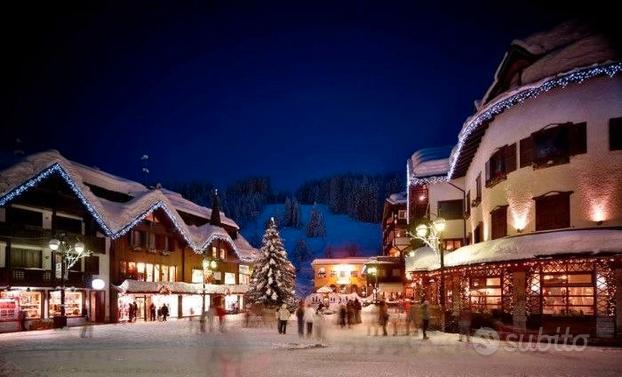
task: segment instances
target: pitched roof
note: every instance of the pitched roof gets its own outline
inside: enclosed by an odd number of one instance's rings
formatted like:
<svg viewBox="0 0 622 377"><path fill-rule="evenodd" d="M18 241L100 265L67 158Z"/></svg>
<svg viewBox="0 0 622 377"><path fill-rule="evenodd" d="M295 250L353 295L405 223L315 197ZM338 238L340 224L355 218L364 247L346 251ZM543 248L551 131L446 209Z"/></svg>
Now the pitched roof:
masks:
<svg viewBox="0 0 622 377"><path fill-rule="evenodd" d="M200 254L215 238L229 243L242 261L254 258L255 250L239 235L235 241L223 228L205 224L201 226L187 225L179 214L178 210L190 213L208 219L211 210L184 199L177 193L163 189L149 189L138 183L67 160L57 151L51 150L29 156L0 173L0 207L4 205L52 175L57 174L62 177L98 223L105 234L112 238L120 237L154 211L160 209L164 211L182 237L195 252ZM98 186L108 190L130 195L132 199L123 203L116 202L96 196L87 184ZM237 224L223 215L224 223L238 229Z"/></svg>

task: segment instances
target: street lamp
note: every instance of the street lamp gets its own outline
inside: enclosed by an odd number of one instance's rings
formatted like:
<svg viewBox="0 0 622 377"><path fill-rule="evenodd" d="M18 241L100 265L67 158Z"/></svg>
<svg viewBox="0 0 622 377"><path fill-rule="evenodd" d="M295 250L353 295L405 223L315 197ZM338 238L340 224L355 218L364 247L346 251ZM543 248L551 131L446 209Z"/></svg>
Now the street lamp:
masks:
<svg viewBox="0 0 622 377"><path fill-rule="evenodd" d="M213 259L206 257L202 260L203 274L203 279L202 302L202 313L205 313L206 307L205 309L206 303L206 281L210 283L213 281L213 272L218 268L218 263Z"/></svg>
<svg viewBox="0 0 622 377"><path fill-rule="evenodd" d="M438 255L440 260L440 293L441 321L441 325L443 332L445 329L445 291L444 268L444 252L441 241L442 235L446 227L446 221L443 217L438 217L431 222L419 224L415 229L415 233L407 232L411 237L422 241L434 251L434 253Z"/></svg>
<svg viewBox="0 0 622 377"><path fill-rule="evenodd" d="M91 251L86 250L84 243L78 241L71 245L64 233L60 233L59 239L52 239L47 243L50 249L55 252L60 252L61 256L61 268L60 313L61 313L57 320L57 326L61 328L67 326L67 320L65 308L65 283L68 277L68 270L72 267L81 259L91 255Z"/></svg>

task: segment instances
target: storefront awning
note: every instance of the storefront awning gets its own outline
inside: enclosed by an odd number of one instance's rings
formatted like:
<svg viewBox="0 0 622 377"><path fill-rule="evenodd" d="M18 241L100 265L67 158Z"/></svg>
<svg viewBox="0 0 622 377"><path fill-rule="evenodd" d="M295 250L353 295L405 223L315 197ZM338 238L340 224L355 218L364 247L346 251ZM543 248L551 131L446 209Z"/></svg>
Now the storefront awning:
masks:
<svg viewBox="0 0 622 377"><path fill-rule="evenodd" d="M248 290L248 285L228 285L202 284L179 282L149 282L127 279L117 286L113 287L123 294L132 293L143 293L166 294L201 294L204 292L207 294L245 294ZM205 286L205 291L202 290Z"/></svg>

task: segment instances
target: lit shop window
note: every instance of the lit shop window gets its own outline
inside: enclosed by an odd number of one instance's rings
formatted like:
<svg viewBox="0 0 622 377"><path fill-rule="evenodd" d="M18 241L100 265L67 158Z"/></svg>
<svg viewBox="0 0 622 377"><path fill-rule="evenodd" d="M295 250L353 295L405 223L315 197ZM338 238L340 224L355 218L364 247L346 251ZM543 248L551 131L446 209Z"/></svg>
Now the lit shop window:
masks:
<svg viewBox="0 0 622 377"><path fill-rule="evenodd" d="M169 281L171 282L175 282L176 280L176 266L170 266L169 269Z"/></svg>
<svg viewBox="0 0 622 377"><path fill-rule="evenodd" d="M26 318L41 318L41 292L13 291L2 291L0 294L0 321L9 321L18 319L19 310L24 310L26 314Z"/></svg>
<svg viewBox="0 0 622 377"><path fill-rule="evenodd" d="M212 256L213 258L217 258L218 254L217 256L217 250L216 246L212 246Z"/></svg>
<svg viewBox="0 0 622 377"><path fill-rule="evenodd" d="M562 273L543 274L542 288L543 314L570 316L594 315L594 287L593 278L591 273L566 274Z"/></svg>
<svg viewBox="0 0 622 377"><path fill-rule="evenodd" d="M204 277L204 273L202 269L193 269L192 272L192 283L203 283Z"/></svg>
<svg viewBox="0 0 622 377"><path fill-rule="evenodd" d="M243 285L247 285L250 284L250 276L246 274L239 274L239 284Z"/></svg>
<svg viewBox="0 0 622 377"><path fill-rule="evenodd" d="M82 292L77 292L65 291L65 312L66 316L71 317L80 317L82 314L82 305L83 303ZM61 313L60 308L61 308L60 291L50 291L49 312L49 316L52 317L60 316Z"/></svg>
<svg viewBox="0 0 622 377"><path fill-rule="evenodd" d="M165 265L163 265L161 266L162 270L162 281L165 282L169 281L169 267Z"/></svg>
<svg viewBox="0 0 622 377"><path fill-rule="evenodd" d="M136 264L137 272L137 280L141 281L145 281L145 263L140 262Z"/></svg>
<svg viewBox="0 0 622 377"><path fill-rule="evenodd" d="M471 278L470 289L470 298L473 309L480 311L489 311L492 309L500 309L502 304L501 289L501 277L478 277L476 278Z"/></svg>
<svg viewBox="0 0 622 377"><path fill-rule="evenodd" d="M137 269L136 262L128 262L127 265L127 274L130 278L138 280L137 277Z"/></svg>
<svg viewBox="0 0 622 377"><path fill-rule="evenodd" d="M146 269L145 276L146 277L146 281L150 282L154 281L153 278L153 264L147 264L145 265Z"/></svg>
<svg viewBox="0 0 622 377"><path fill-rule="evenodd" d="M161 279L161 267L159 264L155 264L154 267L154 282L159 282Z"/></svg>
<svg viewBox="0 0 622 377"><path fill-rule="evenodd" d="M225 272L224 277L225 279L224 284L232 284L230 285L236 284L235 273Z"/></svg>

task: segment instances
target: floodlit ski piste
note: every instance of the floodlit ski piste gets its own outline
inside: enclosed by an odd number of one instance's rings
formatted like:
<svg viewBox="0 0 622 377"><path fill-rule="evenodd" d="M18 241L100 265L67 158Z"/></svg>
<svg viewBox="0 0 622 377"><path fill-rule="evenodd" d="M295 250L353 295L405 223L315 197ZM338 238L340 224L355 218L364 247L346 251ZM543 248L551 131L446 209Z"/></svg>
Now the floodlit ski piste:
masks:
<svg viewBox="0 0 622 377"><path fill-rule="evenodd" d="M163 3L41 4L7 10L11 40L5 43L9 64L7 125L0 151L0 376L618 376L622 375L622 45L613 16L585 10L579 14L525 3L508 11L503 4L437 10L434 5L349 3L307 5Z"/></svg>

